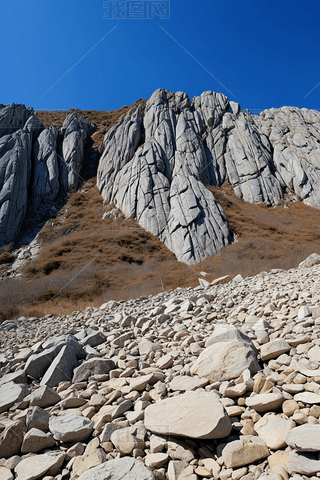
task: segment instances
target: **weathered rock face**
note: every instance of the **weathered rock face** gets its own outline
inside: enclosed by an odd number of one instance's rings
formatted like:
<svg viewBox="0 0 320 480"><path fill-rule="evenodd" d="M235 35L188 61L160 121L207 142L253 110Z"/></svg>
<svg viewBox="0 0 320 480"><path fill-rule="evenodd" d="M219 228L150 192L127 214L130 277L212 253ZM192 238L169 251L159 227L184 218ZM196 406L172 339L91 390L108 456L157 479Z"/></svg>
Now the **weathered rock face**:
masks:
<svg viewBox="0 0 320 480"><path fill-rule="evenodd" d="M104 199L111 201L129 217L136 219L141 226L160 238L175 254L179 260L188 263L200 262L208 256L213 255L232 240L222 209L216 203L212 194L204 187L203 183L213 183L212 167L208 158L202 138L204 127L201 117L191 104L189 97L181 91L175 94L160 89L155 92L147 103L143 120L140 107L123 118L107 133L102 146L103 151L98 172L98 186ZM220 103L227 102L226 97L217 95L215 98L218 117L221 109ZM209 116L207 105L204 115Z"/></svg>
<svg viewBox="0 0 320 480"><path fill-rule="evenodd" d="M93 131L91 124L79 115L75 114L70 114L65 120L62 127L61 132L63 135L63 139L62 150L63 158L60 163L61 167L61 177L62 184L67 190L70 189L78 190L77 189L81 181L80 172L84 163L84 149L89 140L90 136ZM67 175L63 175L66 169L62 167L66 167L67 171ZM62 160L66 164L63 166Z"/></svg>
<svg viewBox="0 0 320 480"><path fill-rule="evenodd" d="M316 187L320 179L319 160L320 112L288 108L266 110L259 116L252 116L249 111L243 112L239 104L230 101L223 95L208 91L190 101L186 93L180 92L174 93L160 89L152 94L143 112L140 106L123 117L106 135L101 147L102 153L99 167L97 184L104 199L112 202L129 217L135 218L141 226L155 235L171 249L179 260L186 263L199 262L216 253L225 245L232 241L232 236L228 231L226 219L221 209L205 186L212 185L220 187L224 182L230 183L239 197L248 202L276 204L287 190L292 190L303 198L306 203L320 208L320 195Z"/></svg>
<svg viewBox="0 0 320 480"><path fill-rule="evenodd" d="M23 130L19 130L12 134L6 135L0 138L0 246L11 243L15 238L20 229L27 210L28 192L28 188L31 176L31 163L32 135Z"/></svg>
<svg viewBox="0 0 320 480"><path fill-rule="evenodd" d="M23 105L11 104L10 105L4 106L0 105L0 137L11 135L18 130L23 128L29 118L33 116L34 112L32 108L27 108Z"/></svg>
<svg viewBox="0 0 320 480"><path fill-rule="evenodd" d="M90 147L91 137L93 128L91 124L75 113L68 116L60 130L55 127L44 128L40 121L34 114L33 109L20 105L13 104L6 106L0 105L0 246L13 242L17 236L27 212L27 207L31 208L33 213L43 215L47 214L60 193L64 194L69 190L78 188L80 181L80 172L84 164L85 158L84 154L86 146Z"/></svg>
<svg viewBox="0 0 320 480"><path fill-rule="evenodd" d="M283 108L266 110L260 114L260 116L255 118L255 122L258 126L261 133L267 136L273 147L273 160L276 171L276 175L282 186L294 191L298 195L302 198L305 203L314 207L320 208L320 193L318 188L320 177L320 151L319 147L320 135L320 112L314 110L300 109L293 107L281 107Z"/></svg>
<svg viewBox="0 0 320 480"><path fill-rule="evenodd" d="M119 171L131 160L135 152L139 142L141 133L142 119L141 108L140 106L134 111L132 109L126 117L122 116L117 124L112 127L107 133L101 146L103 151L101 159L101 163L105 166L98 171L98 184L103 197L108 201L111 199L114 180Z"/></svg>
<svg viewBox="0 0 320 480"><path fill-rule="evenodd" d="M34 159L34 171L32 187L32 199L33 207L36 211L41 205L49 205L57 198L59 191L59 160L57 156L57 146L58 130L54 127L49 127L41 132L33 147Z"/></svg>

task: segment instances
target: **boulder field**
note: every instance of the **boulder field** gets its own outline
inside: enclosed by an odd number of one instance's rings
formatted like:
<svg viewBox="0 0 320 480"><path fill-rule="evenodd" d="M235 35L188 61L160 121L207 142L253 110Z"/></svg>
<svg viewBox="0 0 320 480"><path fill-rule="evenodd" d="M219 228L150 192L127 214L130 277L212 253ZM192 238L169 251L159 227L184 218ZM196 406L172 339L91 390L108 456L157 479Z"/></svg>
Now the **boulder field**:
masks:
<svg viewBox="0 0 320 480"><path fill-rule="evenodd" d="M313 254L296 269L286 271L277 269L244 279L239 275L227 283L200 281L199 287L173 290L153 296L117 302L113 301L65 316L48 315L42 318L21 318L0 324L0 480L69 480L199 480L209 478L225 480L301 480L320 476L320 255Z"/></svg>

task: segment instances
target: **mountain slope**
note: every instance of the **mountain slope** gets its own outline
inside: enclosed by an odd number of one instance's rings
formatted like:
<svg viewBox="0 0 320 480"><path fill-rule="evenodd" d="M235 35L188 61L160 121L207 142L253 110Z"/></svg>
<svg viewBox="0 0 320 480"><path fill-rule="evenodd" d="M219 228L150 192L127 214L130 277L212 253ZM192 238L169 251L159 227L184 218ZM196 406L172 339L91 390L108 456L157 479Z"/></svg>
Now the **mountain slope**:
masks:
<svg viewBox="0 0 320 480"><path fill-rule="evenodd" d="M156 293L164 289L197 285L200 272L206 272L209 281L220 276L238 274L251 275L280 266L284 268L296 267L310 252L319 252L320 216L317 200L319 129L318 112L285 107L266 111L259 116L253 116L219 94L208 92L190 102L186 94L158 90L148 102L142 100L113 112L103 112L72 110L68 112L41 112L15 105L0 108L0 143L5 146L0 152L0 225L4 236L11 231L15 241L13 248L7 245L0 249L0 315L2 319L20 315L67 312L109 300ZM20 148L19 138L26 138L26 148ZM187 265L176 258L188 263L204 260L199 264ZM81 134L87 129L87 137L84 141ZM69 187L81 189L74 193ZM101 198L96 183L105 199Z"/></svg>

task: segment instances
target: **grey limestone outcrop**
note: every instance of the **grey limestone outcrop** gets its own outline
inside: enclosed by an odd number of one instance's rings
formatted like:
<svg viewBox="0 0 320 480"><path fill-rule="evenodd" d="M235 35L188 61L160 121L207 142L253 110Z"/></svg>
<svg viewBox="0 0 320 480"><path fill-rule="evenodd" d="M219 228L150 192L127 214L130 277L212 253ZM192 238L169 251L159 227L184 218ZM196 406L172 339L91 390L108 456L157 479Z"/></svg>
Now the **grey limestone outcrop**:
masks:
<svg viewBox="0 0 320 480"><path fill-rule="evenodd" d="M207 186L220 187L226 182L232 185L236 195L247 202L277 205L286 193L293 192L309 205L320 208L319 178L320 172L320 113L316 111L286 107L264 111L259 116L253 115L247 110L243 112L239 104L228 100L223 94L208 91L191 100L185 92L174 93L159 89L152 94L144 109L140 106L121 118L107 133L101 146L102 153L98 170L97 185L105 201L111 202L128 217L136 219L140 226L160 238L180 261L191 264L202 261L232 241L233 237L228 229L226 217Z"/></svg>
<svg viewBox="0 0 320 480"><path fill-rule="evenodd" d="M55 127L44 128L32 109L23 105L12 104L7 106L0 105L0 246L14 242L20 230L29 208L32 214L46 215L59 195L64 194L69 190L78 188L81 180L80 173L85 161L85 148L91 146L92 125L76 113L69 114L60 130Z"/></svg>

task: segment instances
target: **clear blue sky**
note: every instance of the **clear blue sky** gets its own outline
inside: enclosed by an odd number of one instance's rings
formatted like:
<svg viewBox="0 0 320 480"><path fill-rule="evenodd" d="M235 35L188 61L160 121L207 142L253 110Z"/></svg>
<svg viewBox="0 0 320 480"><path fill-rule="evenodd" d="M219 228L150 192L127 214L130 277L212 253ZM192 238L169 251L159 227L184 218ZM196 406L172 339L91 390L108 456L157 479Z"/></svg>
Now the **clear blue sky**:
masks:
<svg viewBox="0 0 320 480"><path fill-rule="evenodd" d="M138 20L104 19L105 9L102 0L2 0L0 7L0 50L1 54L0 103L23 103L36 109L67 109L72 108L110 110L134 103L138 98L149 98L153 91L159 87L173 91L186 91L191 98L207 90L221 92L252 111L284 105L320 109L320 85L304 98L320 81L320 0L170 0L170 19L161 19L156 16L152 19ZM107 34L114 26L118 26L89 53L47 93L42 95Z"/></svg>

